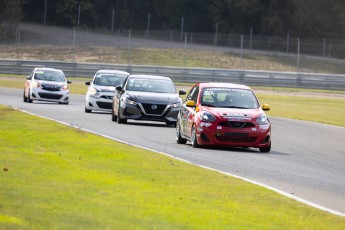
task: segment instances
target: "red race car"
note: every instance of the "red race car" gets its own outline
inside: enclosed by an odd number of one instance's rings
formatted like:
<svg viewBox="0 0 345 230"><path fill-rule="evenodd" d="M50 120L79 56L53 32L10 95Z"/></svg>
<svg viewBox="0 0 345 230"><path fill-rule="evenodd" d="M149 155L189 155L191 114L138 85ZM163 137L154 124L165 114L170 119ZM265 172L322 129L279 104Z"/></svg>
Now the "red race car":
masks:
<svg viewBox="0 0 345 230"><path fill-rule="evenodd" d="M270 110L270 106L267 104L260 105L253 91L248 86L226 83L198 83L192 87L179 113L176 126L176 141L180 144L184 144L189 140L193 147L199 147L200 145L211 146L251 147L258 148L262 152L269 152L271 149L271 125L269 120L264 111Z"/></svg>

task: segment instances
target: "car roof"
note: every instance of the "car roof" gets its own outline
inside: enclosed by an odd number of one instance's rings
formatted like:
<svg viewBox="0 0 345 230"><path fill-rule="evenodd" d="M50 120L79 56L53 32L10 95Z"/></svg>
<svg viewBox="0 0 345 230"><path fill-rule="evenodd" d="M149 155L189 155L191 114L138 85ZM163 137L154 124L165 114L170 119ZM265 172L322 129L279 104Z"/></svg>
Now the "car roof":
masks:
<svg viewBox="0 0 345 230"><path fill-rule="evenodd" d="M117 74L130 75L128 72L117 70L103 69L99 70L95 73L97 74L98 73L113 73Z"/></svg>
<svg viewBox="0 0 345 230"><path fill-rule="evenodd" d="M128 77L140 78L144 78L155 79L159 79L172 80L168 77L156 75L146 75L140 74L142 75L137 74L139 75L131 75Z"/></svg>
<svg viewBox="0 0 345 230"><path fill-rule="evenodd" d="M53 68L43 67L36 67L35 70L36 71L48 70L53 71L64 72L62 70Z"/></svg>
<svg viewBox="0 0 345 230"><path fill-rule="evenodd" d="M242 89L247 89L251 90L251 88L245 85L239 84L230 83L214 82L209 82L207 83L198 83L197 86L198 84L200 88L215 87L231 88Z"/></svg>

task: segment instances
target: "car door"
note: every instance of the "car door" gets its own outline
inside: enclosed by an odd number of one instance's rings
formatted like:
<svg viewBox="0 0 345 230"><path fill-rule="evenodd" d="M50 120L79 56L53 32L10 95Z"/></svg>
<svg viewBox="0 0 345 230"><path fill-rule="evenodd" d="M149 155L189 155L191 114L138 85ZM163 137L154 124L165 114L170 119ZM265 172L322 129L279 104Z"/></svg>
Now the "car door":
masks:
<svg viewBox="0 0 345 230"><path fill-rule="evenodd" d="M187 132L188 138L191 138L192 134L192 128L194 124L195 119L195 115L196 117L198 111L197 110L197 106L199 91L199 86L196 86L194 91L191 96L191 98L190 100L194 101L194 107L188 107L187 122Z"/></svg>
<svg viewBox="0 0 345 230"><path fill-rule="evenodd" d="M197 86L193 87L186 98L186 100L183 105L181 111L181 128L184 136L188 139L190 139L191 135L191 130L193 123L195 115L195 107L190 107L186 105L186 102L191 100L194 101L194 102L196 106L197 101L197 97L199 89L199 88L198 84Z"/></svg>

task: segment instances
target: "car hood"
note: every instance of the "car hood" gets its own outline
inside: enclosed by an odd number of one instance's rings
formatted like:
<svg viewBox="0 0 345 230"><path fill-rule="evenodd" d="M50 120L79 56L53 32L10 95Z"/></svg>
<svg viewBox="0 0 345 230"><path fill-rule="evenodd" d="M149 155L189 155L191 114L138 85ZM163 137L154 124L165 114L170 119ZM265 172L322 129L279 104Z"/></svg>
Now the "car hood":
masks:
<svg viewBox="0 0 345 230"><path fill-rule="evenodd" d="M170 93L160 93L144 92L140 92L130 91L125 94L125 96L132 98L131 99L140 103L157 103L170 104L180 102L182 101L177 93L172 94Z"/></svg>
<svg viewBox="0 0 345 230"><path fill-rule="evenodd" d="M113 86L105 86L93 85L94 88L100 92L110 92L114 93L115 91L115 87Z"/></svg>
<svg viewBox="0 0 345 230"><path fill-rule="evenodd" d="M248 109L228 108L220 108L206 107L202 107L201 111L207 111L217 116L218 118L222 119L235 118L233 117L240 118L244 118L255 119L264 112L262 110L261 108L253 109Z"/></svg>

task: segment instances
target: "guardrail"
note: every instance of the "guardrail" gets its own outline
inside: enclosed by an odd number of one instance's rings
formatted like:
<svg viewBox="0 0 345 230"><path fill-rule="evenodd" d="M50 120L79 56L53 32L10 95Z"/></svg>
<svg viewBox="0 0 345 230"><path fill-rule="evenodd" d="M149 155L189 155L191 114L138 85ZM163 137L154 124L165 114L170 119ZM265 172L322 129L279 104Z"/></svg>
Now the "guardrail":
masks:
<svg viewBox="0 0 345 230"><path fill-rule="evenodd" d="M126 65L99 63L78 63L47 61L33 61L11 60L0 60L0 73L5 74L10 74L29 75L34 67L48 67L57 68L63 70L67 77L92 77L97 70L102 69L116 69L126 71L132 74L147 74L169 76L173 80L177 82L227 82L244 84L254 86L271 86L286 87L309 88L345 90L345 75L339 74L324 74L310 73L288 72L265 71L245 70L216 69L204 68L169 67L157 66Z"/></svg>

